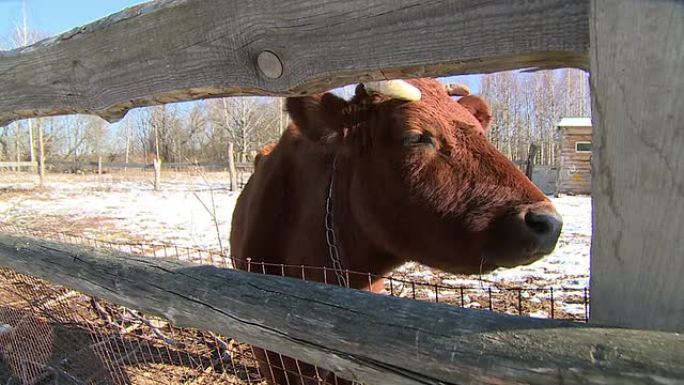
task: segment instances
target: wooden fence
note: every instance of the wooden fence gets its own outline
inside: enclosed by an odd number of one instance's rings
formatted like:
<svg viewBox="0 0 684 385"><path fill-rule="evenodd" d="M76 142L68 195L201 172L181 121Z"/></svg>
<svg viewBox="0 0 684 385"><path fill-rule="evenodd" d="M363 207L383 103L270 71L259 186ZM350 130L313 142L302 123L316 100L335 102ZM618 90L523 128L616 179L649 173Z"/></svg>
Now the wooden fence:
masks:
<svg viewBox="0 0 684 385"><path fill-rule="evenodd" d="M584 384L588 381L605 384L662 383L684 378L684 336L674 333L617 329L566 322L512 316L484 311L476 311L341 288L334 286L207 266L199 266L161 258L155 259L28 237L0 234L0 265L150 314L159 315L180 326L211 330L333 370L344 377L375 384L438 384L477 383Z"/></svg>
<svg viewBox="0 0 684 385"><path fill-rule="evenodd" d="M427 2L420 0L355 0L343 2L310 0L300 1L240 0L164 0L146 3L33 45L0 54L3 92L0 96L0 125L16 119L70 113L96 114L110 121L117 121L132 107L227 95L296 95L320 91L362 80L498 71L521 68L589 67L589 2L560 0L534 1L495 0L482 3L471 0Z"/></svg>
<svg viewBox="0 0 684 385"><path fill-rule="evenodd" d="M255 0L167 0L143 4L29 47L0 53L0 125L21 118L85 112L116 122L131 108L183 100L232 95L301 95L364 80L487 72L521 68L577 67L591 70L594 130L593 163L594 230L592 252L592 322L673 331L684 331L684 303L681 296L681 273L684 269L684 160L682 156L684 116L679 100L684 90L683 52L684 4L674 1L601 0L491 1L462 0L427 2L417 0L285 1ZM287 348L290 355L337 370L342 374L373 383L522 383L677 383L681 378L681 335L594 327L582 328L407 302L307 283L267 277L252 278L246 273L185 267L162 261L130 260L126 263L39 241L5 238L2 265L126 304L158 312L177 322L227 331L275 351ZM140 282L139 276L155 276L158 288ZM124 283L149 293L149 297L134 295ZM351 328L363 318L377 328ZM22 244L39 246L38 255ZM278 298L290 300L286 310Z"/></svg>

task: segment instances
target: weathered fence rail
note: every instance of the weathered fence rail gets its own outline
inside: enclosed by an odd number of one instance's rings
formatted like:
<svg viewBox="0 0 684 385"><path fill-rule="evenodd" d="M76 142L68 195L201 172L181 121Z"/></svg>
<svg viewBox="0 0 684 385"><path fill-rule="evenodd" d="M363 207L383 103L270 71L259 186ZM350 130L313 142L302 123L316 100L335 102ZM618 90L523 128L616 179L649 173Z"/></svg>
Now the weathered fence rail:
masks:
<svg viewBox="0 0 684 385"><path fill-rule="evenodd" d="M285 1L261 0L164 0L142 4L26 48L0 53L0 125L21 118L72 113L96 114L110 121L118 120L132 107L227 95L295 95L320 91L362 80L501 71L518 68L588 67L589 0L549 0L545 1L499 0L485 2L474 0L425 2L421 0Z"/></svg>
<svg viewBox="0 0 684 385"><path fill-rule="evenodd" d="M57 284L168 319L176 325L211 330L309 362L332 369L344 377L368 383L387 384L527 383L534 384L586 384L675 383L684 377L684 336L674 333L591 327L574 323L518 317L377 295L333 286L206 266L191 265L176 261L139 257L112 251L104 252L85 246L69 245L30 237L1 234L0 239L0 265L24 273L47 279Z"/></svg>

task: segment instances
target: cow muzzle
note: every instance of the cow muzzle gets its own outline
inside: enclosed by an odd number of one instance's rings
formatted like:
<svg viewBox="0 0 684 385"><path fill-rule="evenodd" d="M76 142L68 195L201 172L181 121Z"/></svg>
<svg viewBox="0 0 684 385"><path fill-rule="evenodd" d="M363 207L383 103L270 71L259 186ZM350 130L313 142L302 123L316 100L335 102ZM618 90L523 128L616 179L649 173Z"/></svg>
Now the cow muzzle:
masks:
<svg viewBox="0 0 684 385"><path fill-rule="evenodd" d="M559 238L563 224L562 217L553 208L547 209L538 210L531 210L524 214L524 222L536 245L536 254L546 255L553 251Z"/></svg>
<svg viewBox="0 0 684 385"><path fill-rule="evenodd" d="M563 222L562 218L549 201L525 207L515 215L499 223L497 234L498 242L495 248L487 253L488 260L499 267L512 267L531 263L553 252L561 233Z"/></svg>

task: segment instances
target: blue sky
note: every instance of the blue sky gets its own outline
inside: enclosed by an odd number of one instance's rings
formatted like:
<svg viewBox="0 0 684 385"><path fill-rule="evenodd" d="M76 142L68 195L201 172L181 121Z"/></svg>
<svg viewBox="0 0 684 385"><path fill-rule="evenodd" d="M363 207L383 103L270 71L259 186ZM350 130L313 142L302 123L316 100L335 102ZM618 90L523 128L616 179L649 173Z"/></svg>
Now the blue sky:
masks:
<svg viewBox="0 0 684 385"><path fill-rule="evenodd" d="M27 13L28 27L45 33L49 35L55 35L106 16L121 10L129 6L145 2L141 0L25 0L27 4ZM6 47L6 39L17 26L21 25L22 19L22 0L0 0L0 36L2 36L2 45Z"/></svg>
<svg viewBox="0 0 684 385"><path fill-rule="evenodd" d="M36 30L45 35L55 35L114 13L133 5L145 2L144 0L26 0L28 29ZM10 48L10 37L13 30L22 24L22 0L5 0L0 0L0 48L5 49ZM475 94L479 91L479 76L460 76L445 79L449 82L461 82L467 84Z"/></svg>

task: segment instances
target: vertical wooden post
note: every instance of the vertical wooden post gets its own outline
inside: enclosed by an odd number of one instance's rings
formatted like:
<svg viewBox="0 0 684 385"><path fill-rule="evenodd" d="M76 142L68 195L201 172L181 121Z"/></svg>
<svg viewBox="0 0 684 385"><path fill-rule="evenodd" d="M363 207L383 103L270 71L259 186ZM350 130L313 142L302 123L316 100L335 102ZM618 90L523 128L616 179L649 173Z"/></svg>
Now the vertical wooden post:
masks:
<svg viewBox="0 0 684 385"><path fill-rule="evenodd" d="M35 173L36 171L35 165L36 163L34 148L33 125L33 120L31 119L27 119L27 124L29 140L29 157L31 164L29 170L31 173Z"/></svg>
<svg viewBox="0 0 684 385"><path fill-rule="evenodd" d="M98 178L100 178L102 174L102 157L100 156L98 156L97 161L97 170Z"/></svg>
<svg viewBox="0 0 684 385"><path fill-rule="evenodd" d="M39 166L38 168L39 182L39 186L42 187L44 186L45 170L45 164L44 145L43 130L43 126L44 120L38 127L38 148L39 152L38 157Z"/></svg>
<svg viewBox="0 0 684 385"><path fill-rule="evenodd" d="M684 110L681 105L684 92L684 4L679 1L591 0L591 78L593 113L593 228L591 266L591 321L604 324L675 331L684 331L684 156Z"/></svg>
<svg viewBox="0 0 684 385"><path fill-rule="evenodd" d="M236 191L238 187L237 180L237 174L235 166L234 157L234 143L229 141L228 146L228 169L230 180L230 191Z"/></svg>
<svg viewBox="0 0 684 385"><path fill-rule="evenodd" d="M21 160L21 151L19 143L20 143L20 127L18 123L15 123L15 155L16 161L17 163L15 168L15 172L20 172L21 170L19 164Z"/></svg>
<svg viewBox="0 0 684 385"><path fill-rule="evenodd" d="M538 148L538 146L534 143L530 143L528 151L528 156L527 160L525 173L528 178L528 179L532 180L533 178L534 163Z"/></svg>
<svg viewBox="0 0 684 385"><path fill-rule="evenodd" d="M161 175L161 163L162 163L161 159L160 159L156 157L153 159L154 177L154 191L160 191Z"/></svg>

